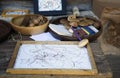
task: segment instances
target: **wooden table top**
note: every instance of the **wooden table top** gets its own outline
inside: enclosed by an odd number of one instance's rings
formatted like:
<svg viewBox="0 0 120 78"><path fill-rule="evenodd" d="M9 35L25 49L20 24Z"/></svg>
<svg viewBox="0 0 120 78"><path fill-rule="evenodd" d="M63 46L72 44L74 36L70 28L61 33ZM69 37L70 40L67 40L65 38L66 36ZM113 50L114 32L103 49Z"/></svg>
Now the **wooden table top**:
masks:
<svg viewBox="0 0 120 78"><path fill-rule="evenodd" d="M108 62L107 61L107 60L104 55L100 47L100 45L97 41L93 42L90 43L90 45L94 55L96 64L97 65L98 73L97 75L91 76L76 76L66 75L68 76L64 75L65 76L61 75L15 75L7 74L6 71L8 64L10 60L10 58L12 54L15 47L17 41L10 39L9 39L1 43L0 44L0 78L22 78L20 77L25 78L44 78L42 77L50 78L54 77L55 78L67 78L65 77L69 78L67 77L72 78L78 78L76 77L81 78L112 78L112 73ZM23 40L34 41L28 37L30 36L22 36L22 40Z"/></svg>

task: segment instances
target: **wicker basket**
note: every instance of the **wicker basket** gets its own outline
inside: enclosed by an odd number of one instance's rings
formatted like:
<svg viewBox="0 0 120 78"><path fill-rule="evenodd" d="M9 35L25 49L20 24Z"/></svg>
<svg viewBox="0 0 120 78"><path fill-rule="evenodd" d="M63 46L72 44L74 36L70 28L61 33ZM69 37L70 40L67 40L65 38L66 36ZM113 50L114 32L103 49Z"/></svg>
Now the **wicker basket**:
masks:
<svg viewBox="0 0 120 78"><path fill-rule="evenodd" d="M86 38L89 39L90 42L95 40L101 35L102 31L102 29L103 29L100 21L95 18L87 16L85 17L91 19L94 21L98 22L100 25L99 29L98 27L99 32L98 32L93 35L86 36L82 37L82 39ZM59 34L53 31L53 30L49 28L49 31L54 37L63 41L77 41L79 40L75 37L68 36L62 35ZM67 21L67 17L68 16L64 17L57 18L51 21L52 24L56 24L57 26L57 24L61 24L60 21L62 19L66 19ZM82 16L80 17L76 17L78 18L82 18Z"/></svg>
<svg viewBox="0 0 120 78"><path fill-rule="evenodd" d="M1 16L4 17L13 17L21 15L25 15L29 13L29 10L20 10L22 9L15 10L5 9L7 10L3 10ZM16 12L21 12L25 14L6 14L9 12L13 13Z"/></svg>
<svg viewBox="0 0 120 78"><path fill-rule="evenodd" d="M43 32L47 29L49 21L48 20L45 16L43 16L46 20L47 21L43 24L38 26L29 27L31 26L26 27L20 26L20 25L24 19L25 16L40 16L36 14L30 14L28 15L23 15L17 16L12 18L11 22L10 22L12 26L15 31L19 32L24 35L28 35L39 34Z"/></svg>

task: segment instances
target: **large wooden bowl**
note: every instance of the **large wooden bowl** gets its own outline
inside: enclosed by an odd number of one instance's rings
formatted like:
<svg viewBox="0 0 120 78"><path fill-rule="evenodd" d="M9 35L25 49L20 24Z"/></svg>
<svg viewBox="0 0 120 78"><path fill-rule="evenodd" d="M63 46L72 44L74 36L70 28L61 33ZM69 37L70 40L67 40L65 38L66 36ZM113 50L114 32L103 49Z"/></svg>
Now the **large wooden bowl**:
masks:
<svg viewBox="0 0 120 78"><path fill-rule="evenodd" d="M37 26L30 27L30 26L25 27L21 26L20 25L24 19L25 16L40 16L36 14L30 14L28 15L23 15L17 16L12 18L11 23L12 26L15 31L19 32L24 35L29 35L38 34L43 32L46 31L46 30L48 26L49 21L48 20L45 16L43 16L46 20L46 22L44 24Z"/></svg>
<svg viewBox="0 0 120 78"><path fill-rule="evenodd" d="M93 35L86 36L82 37L82 39L86 38L90 40L88 41L93 41L97 39L100 35L102 32L102 26L100 21L92 17L85 17L91 19L94 21L99 23L100 25L99 29L98 27L97 29L100 31L98 32ZM79 40L75 37L73 37L62 35L60 35L55 32L49 28L49 31L54 37L63 41L77 41ZM63 19L67 19L67 15L66 17L63 17L57 18L51 21L52 24L60 24L60 20ZM76 17L79 18L84 18L82 17Z"/></svg>

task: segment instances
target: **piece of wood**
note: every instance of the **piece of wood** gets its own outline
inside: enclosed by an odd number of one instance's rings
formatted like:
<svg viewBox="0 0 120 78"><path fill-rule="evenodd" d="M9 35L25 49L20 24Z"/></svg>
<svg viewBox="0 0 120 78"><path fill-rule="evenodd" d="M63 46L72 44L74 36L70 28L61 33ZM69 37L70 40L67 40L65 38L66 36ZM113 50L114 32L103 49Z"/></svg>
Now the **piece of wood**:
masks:
<svg viewBox="0 0 120 78"><path fill-rule="evenodd" d="M29 13L29 10L25 10L19 9L15 10L7 9L8 10L3 10L1 16L4 17L14 17L20 15L24 15Z"/></svg>
<svg viewBox="0 0 120 78"><path fill-rule="evenodd" d="M57 44L58 45L78 45L79 42L72 42L68 41L64 42L47 42L49 41L45 42L41 42L29 41L19 41L21 42L17 42L15 49L12 56L8 67L6 71L7 73L14 74L47 74L62 75L96 75L98 73L94 59L92 52L88 43L87 47L88 53L89 54L89 58L91 63L92 69L86 70L88 69L84 70L86 69L35 69L37 68L33 69L35 68L29 69L24 68L26 69L23 68L14 68L14 64L17 56L20 45L25 44L38 44L45 45L46 44L53 45Z"/></svg>

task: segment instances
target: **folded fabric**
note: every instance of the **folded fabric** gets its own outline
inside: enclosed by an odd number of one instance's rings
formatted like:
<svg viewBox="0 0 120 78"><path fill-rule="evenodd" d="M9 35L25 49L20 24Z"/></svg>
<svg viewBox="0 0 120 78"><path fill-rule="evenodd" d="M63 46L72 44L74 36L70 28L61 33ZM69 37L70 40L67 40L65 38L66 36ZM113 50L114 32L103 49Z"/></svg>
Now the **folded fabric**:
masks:
<svg viewBox="0 0 120 78"><path fill-rule="evenodd" d="M84 28L80 28L88 35L90 35L90 33L86 30Z"/></svg>
<svg viewBox="0 0 120 78"><path fill-rule="evenodd" d="M83 35L87 35L87 33L82 29L80 29L79 32Z"/></svg>
<svg viewBox="0 0 120 78"><path fill-rule="evenodd" d="M85 32L89 33L89 35L92 35L96 33L91 29L90 30L89 26L85 26L83 27L82 27Z"/></svg>
<svg viewBox="0 0 120 78"><path fill-rule="evenodd" d="M100 31L99 30L93 26L91 25L92 26L87 26L96 33Z"/></svg>

